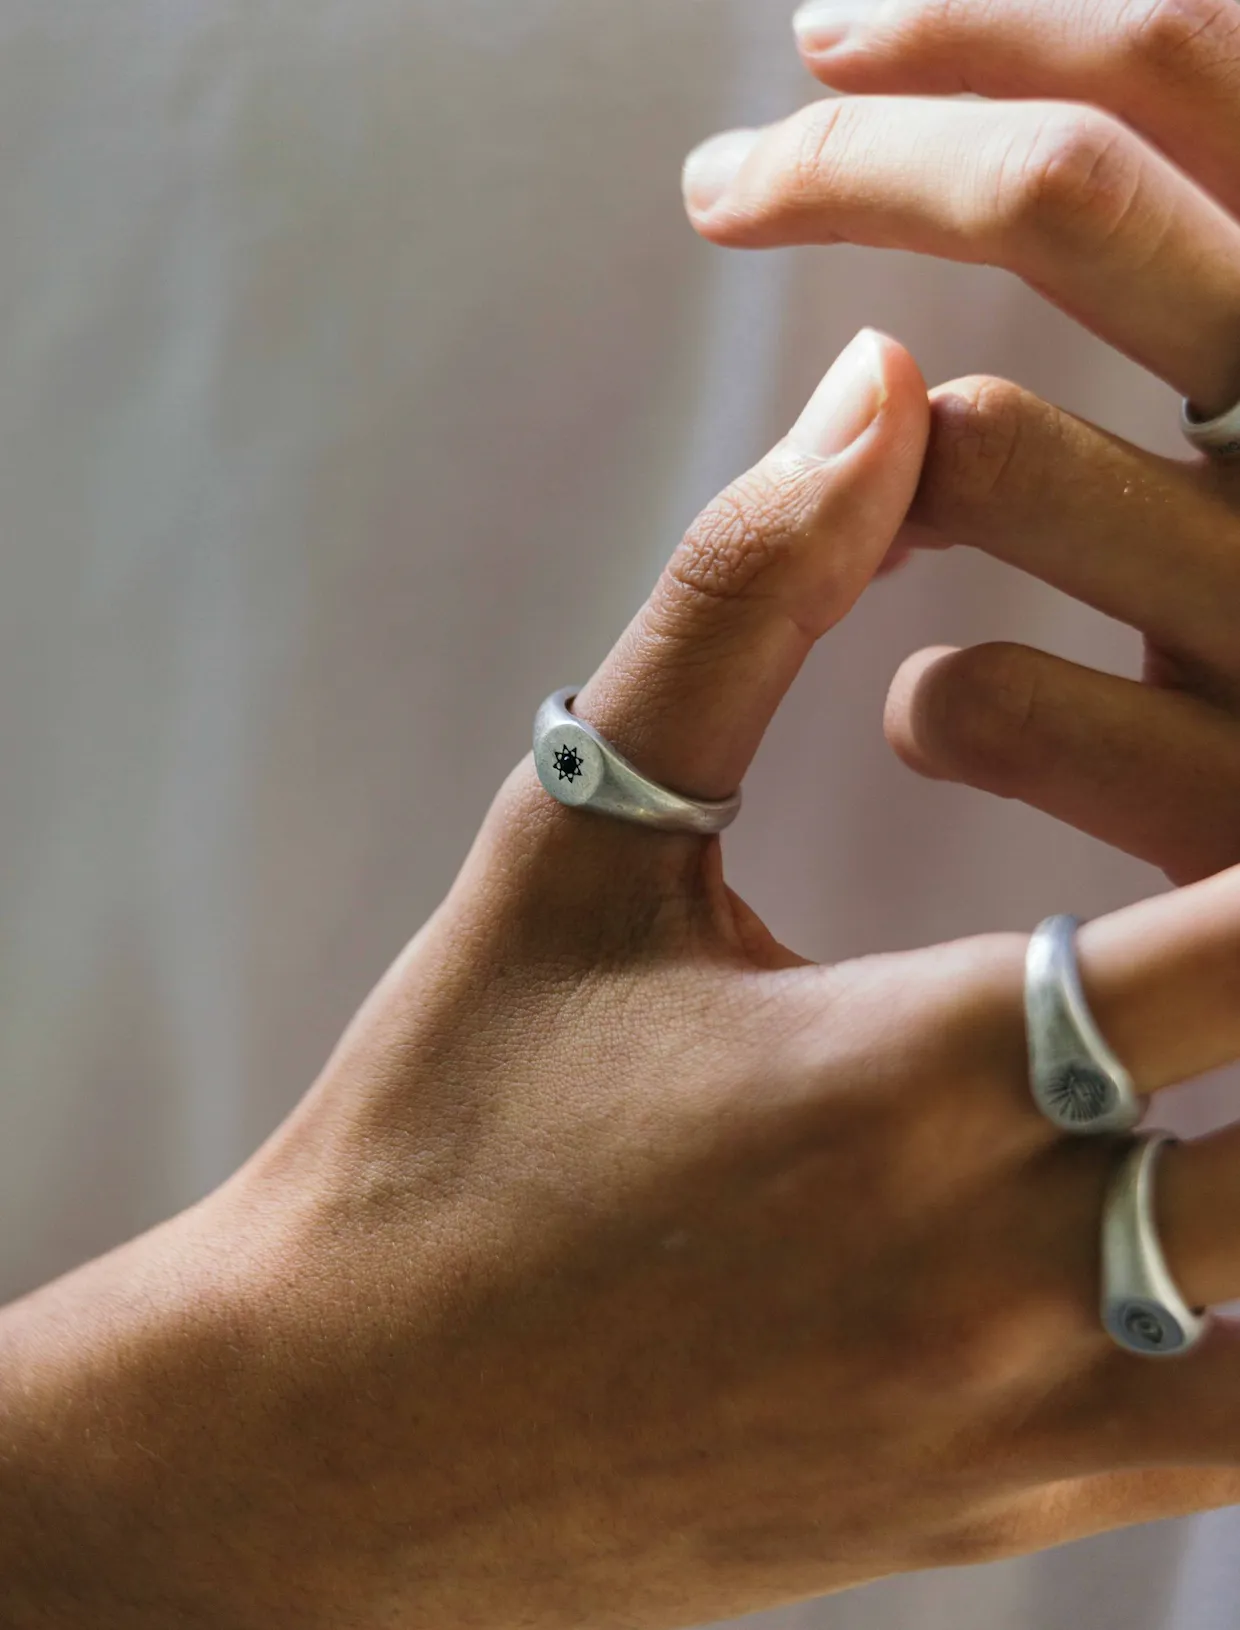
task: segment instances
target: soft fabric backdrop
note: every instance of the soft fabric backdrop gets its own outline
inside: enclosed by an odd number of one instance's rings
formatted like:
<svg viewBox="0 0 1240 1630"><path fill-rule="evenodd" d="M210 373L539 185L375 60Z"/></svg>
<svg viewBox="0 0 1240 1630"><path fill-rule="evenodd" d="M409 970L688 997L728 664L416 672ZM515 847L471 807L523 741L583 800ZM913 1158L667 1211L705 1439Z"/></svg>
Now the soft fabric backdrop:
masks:
<svg viewBox="0 0 1240 1630"><path fill-rule="evenodd" d="M677 171L686 148L713 129L775 117L808 96L782 6L751 0L12 0L0 14L0 509L6 542L0 567L0 1066L0 1289L11 1295L152 1222L222 1178L296 1101L358 998L443 891L495 784L526 745L530 713L546 690L587 673L698 506L781 433L836 350L863 322L885 326L911 345L931 380L980 369L1006 373L1134 438L1174 445L1170 396L998 274L854 252L733 258L696 241L681 218ZM1135 638L986 561L954 555L924 560L873 593L814 658L766 743L728 850L734 879L789 942L823 957L1032 922L1051 908L1093 913L1162 885L1146 870L1021 808L917 781L889 756L878 727L886 681L905 652L926 641L1012 637L1130 669ZM1223 1630L1234 1625L1240 1577L1235 1517L1226 1515L1093 1542L1034 1562L899 1581L770 1617L770 1626L866 1630ZM1223 1111L1218 1093L1184 1108L1181 1124Z"/></svg>

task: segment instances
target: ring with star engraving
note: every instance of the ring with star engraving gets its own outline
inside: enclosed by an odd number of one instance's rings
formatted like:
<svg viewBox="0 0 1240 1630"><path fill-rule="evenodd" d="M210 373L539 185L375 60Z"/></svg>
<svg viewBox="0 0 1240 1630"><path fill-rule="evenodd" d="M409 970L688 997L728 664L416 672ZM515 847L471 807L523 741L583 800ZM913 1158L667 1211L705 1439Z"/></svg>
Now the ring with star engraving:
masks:
<svg viewBox="0 0 1240 1630"><path fill-rule="evenodd" d="M708 835L722 831L736 818L742 802L740 791L721 801L698 800L674 791L646 777L596 730L571 712L571 705L579 687L563 687L545 700L536 714L533 736L534 763L542 786L557 802L662 831Z"/></svg>

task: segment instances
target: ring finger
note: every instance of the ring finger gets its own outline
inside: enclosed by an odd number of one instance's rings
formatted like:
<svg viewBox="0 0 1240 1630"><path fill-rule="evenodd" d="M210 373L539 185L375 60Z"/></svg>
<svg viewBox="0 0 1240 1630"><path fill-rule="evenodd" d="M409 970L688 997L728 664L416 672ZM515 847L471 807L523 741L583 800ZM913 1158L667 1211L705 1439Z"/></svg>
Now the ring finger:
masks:
<svg viewBox="0 0 1240 1630"><path fill-rule="evenodd" d="M1147 1092L1206 1073L1240 1055L1240 1033L1222 1014L1237 1011L1236 992L1240 974L1240 867L1202 883L1145 901L1084 925L1078 936L1082 979L1092 1011L1106 1037L1137 1065L1143 1090ZM1165 1151L1159 1166L1158 1207L1162 1244L1182 1293L1193 1306L1216 1304L1240 1297L1240 1122L1208 1136Z"/></svg>
<svg viewBox="0 0 1240 1630"><path fill-rule="evenodd" d="M1147 899L1082 925L1076 938L1082 989L1098 1028L1131 1075L1138 1093L1147 1098L1240 1059L1240 866L1201 882ZM1167 1149L1159 1165L1159 1218L1169 1262L1185 1296L1196 1305L1240 1298L1240 1121L1213 1137ZM910 955L932 961L945 1010L933 1021L939 1034L960 1036L948 1064L957 1083L974 1083L981 1101L993 1103L996 1068L1025 1080L1024 968L1027 942L1022 936L1002 935ZM1088 1166L1092 1149L1111 1159L1115 1139L1066 1139L1041 1119L1024 1084L1018 1093L1023 1123L1039 1134L1028 1147L1036 1158L1074 1150L1069 1188L1077 1190L1081 1155ZM1053 1210L1056 1215L1093 1201L1064 1189ZM889 970L893 993L907 984L908 972L897 957ZM820 975L828 991L840 970L827 969ZM961 1023L960 1002L967 1002L967 1023Z"/></svg>
<svg viewBox="0 0 1240 1630"><path fill-rule="evenodd" d="M1021 997L1027 940L1005 935L982 942L963 942L957 955L972 965L972 978L940 948L928 953L953 1000L970 987L981 1002L970 1014L954 1078L960 1090L993 1103L994 1063L1022 1078L1020 1098L1031 1139L1004 1174L986 1229L991 1240L1010 1240L1014 1270L1005 1284L978 1293L1001 1298L995 1314L1003 1340L985 1362L1015 1360L1022 1375L1029 1354L1046 1378L1043 1392L1003 1424L1002 1452L1037 1482L1143 1467L1177 1467L1240 1460L1240 1396L1235 1369L1240 1327L1219 1321L1196 1350L1162 1365L1116 1349L1104 1335L1099 1317L1099 1231L1103 1204L1121 1148L1114 1137L1064 1138L1039 1119L1023 1083L1025 1036ZM1240 867L1205 882L1145 901L1084 925L1077 936L1081 979L1087 1002L1102 1032L1146 1097L1240 1057L1240 873ZM1156 1225L1172 1279L1190 1306L1218 1306L1240 1295L1240 1124L1209 1137L1166 1147L1158 1163L1155 1194ZM982 1125L952 1097L953 1120ZM975 1077L975 1060L991 1066Z"/></svg>
<svg viewBox="0 0 1240 1630"><path fill-rule="evenodd" d="M1091 108L1051 102L998 103L867 97L820 101L768 130L715 137L690 156L685 169L685 200L695 228L710 241L735 248L844 242L914 251L960 261L994 264L1014 272L1096 333L1166 380L1208 414L1223 411L1240 395L1240 225L1120 121Z"/></svg>
<svg viewBox="0 0 1240 1630"><path fill-rule="evenodd" d="M1022 1200L1014 1212L1015 1226L1045 1243L1055 1285L1063 1269L1073 1285L1070 1309L1033 1281L1030 1328L1038 1341L1065 1343L1064 1354L1079 1353L1077 1327L1096 1351L1097 1362L1071 1362L1043 1402L1013 1434L1038 1455L1038 1476L1061 1478L1129 1468L1231 1463L1240 1452L1240 1398L1235 1373L1240 1327L1220 1321L1198 1350L1168 1364L1153 1364L1112 1348L1096 1329L1098 1208L1118 1151L1114 1139L1054 1139L1036 1155L1038 1209L1029 1215ZM1077 936L1082 984L1094 1017L1146 1096L1240 1056L1240 1023L1235 995L1240 973L1240 868L1205 882L1145 901L1084 925ZM1240 1295L1240 1124L1207 1137L1167 1147L1159 1161L1155 1205L1160 1240L1173 1279L1190 1306L1222 1305ZM994 943L988 961L1010 1025L1015 1021L1023 946Z"/></svg>

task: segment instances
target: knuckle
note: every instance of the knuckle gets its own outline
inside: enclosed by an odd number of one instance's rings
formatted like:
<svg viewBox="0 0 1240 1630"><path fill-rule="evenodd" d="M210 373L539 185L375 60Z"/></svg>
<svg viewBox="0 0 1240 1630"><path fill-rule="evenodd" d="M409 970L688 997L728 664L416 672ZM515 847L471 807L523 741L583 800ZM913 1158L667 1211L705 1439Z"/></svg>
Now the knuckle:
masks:
<svg viewBox="0 0 1240 1630"><path fill-rule="evenodd" d="M787 155L772 193L777 205L786 210L815 206L829 188L851 144L849 135L857 129L854 105L848 100L821 100L810 104L792 116L787 125Z"/></svg>
<svg viewBox="0 0 1240 1630"><path fill-rule="evenodd" d="M1216 59L1221 55L1232 59L1240 32L1240 13L1233 0L1134 0L1125 9L1119 30L1124 54L1135 66L1163 74L1183 65L1194 69L1203 54Z"/></svg>
<svg viewBox="0 0 1240 1630"><path fill-rule="evenodd" d="M1036 756L1040 734L1039 669L1020 646L994 643L960 651L931 669L918 705L927 746L936 759L965 781L982 781L989 790L1001 796L1016 796Z"/></svg>
<svg viewBox="0 0 1240 1630"><path fill-rule="evenodd" d="M1024 432L1030 412L1030 397L1022 388L1002 379L981 377L960 382L934 400L930 441L918 499L919 518L933 524L949 524L963 511L1011 501L1013 486L1023 486Z"/></svg>
<svg viewBox="0 0 1240 1630"><path fill-rule="evenodd" d="M1029 241L1095 249L1112 238L1129 218L1141 188L1142 163L1140 150L1125 126L1112 117L1090 108L1056 108L1016 136L1000 169L997 209L1001 230L1019 244Z"/></svg>

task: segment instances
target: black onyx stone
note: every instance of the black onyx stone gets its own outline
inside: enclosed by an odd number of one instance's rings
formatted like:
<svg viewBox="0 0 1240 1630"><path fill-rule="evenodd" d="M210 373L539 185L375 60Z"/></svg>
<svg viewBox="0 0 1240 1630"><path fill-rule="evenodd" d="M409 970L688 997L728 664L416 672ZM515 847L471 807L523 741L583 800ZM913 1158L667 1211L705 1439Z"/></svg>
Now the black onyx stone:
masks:
<svg viewBox="0 0 1240 1630"><path fill-rule="evenodd" d="M567 746L557 750L553 756L553 763L560 780L567 779L571 782L585 774L581 755L573 748Z"/></svg>

